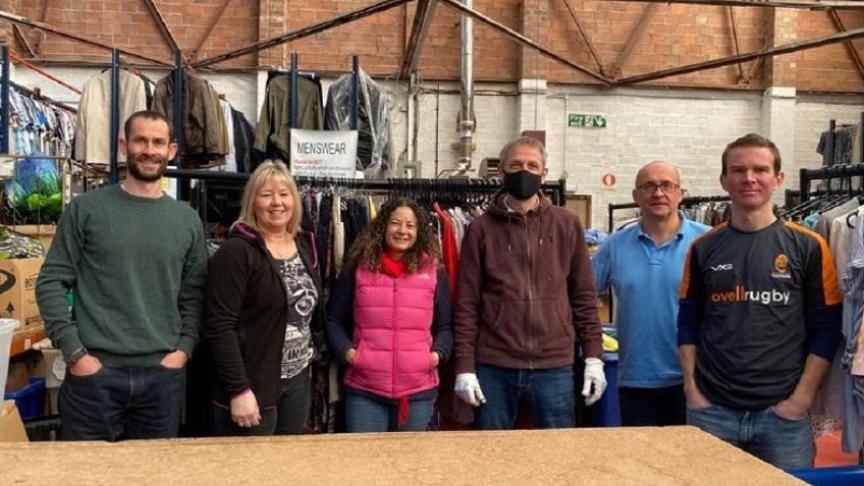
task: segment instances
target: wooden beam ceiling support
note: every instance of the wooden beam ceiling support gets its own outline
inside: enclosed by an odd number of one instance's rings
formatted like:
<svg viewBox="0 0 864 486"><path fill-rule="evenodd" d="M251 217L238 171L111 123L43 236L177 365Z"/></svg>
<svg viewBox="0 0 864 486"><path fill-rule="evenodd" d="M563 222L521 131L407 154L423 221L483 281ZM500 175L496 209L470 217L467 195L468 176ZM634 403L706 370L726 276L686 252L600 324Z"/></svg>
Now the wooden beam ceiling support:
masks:
<svg viewBox="0 0 864 486"><path fill-rule="evenodd" d="M606 84L612 84L613 80L582 65L571 61L549 50L530 39L502 24L472 9L466 7L457 0L440 0L448 7L457 11L465 15L468 15L502 33L519 43L532 48L552 59L576 70Z"/></svg>
<svg viewBox="0 0 864 486"><path fill-rule="evenodd" d="M584 41L591 56L594 60L600 73L606 75L603 65L589 37L583 28L574 10L567 0L562 0L563 4L566 6L575 25L579 33Z"/></svg>
<svg viewBox="0 0 864 486"><path fill-rule="evenodd" d="M728 6L726 9L730 27L730 38L734 52L732 53L735 55L741 55L737 26L737 20L734 8L736 7ZM742 64L738 62L737 66L738 72L738 84L748 82L745 76Z"/></svg>
<svg viewBox="0 0 864 486"><path fill-rule="evenodd" d="M35 53L32 47L26 37L23 33L18 25L14 24L13 23L12 28L15 37L18 42L27 52L30 57L35 57Z"/></svg>
<svg viewBox="0 0 864 486"><path fill-rule="evenodd" d="M408 78L415 70L421 54L429 28L432 22L437 4L437 0L419 0L415 12L413 24L410 37L403 60L400 74L400 78Z"/></svg>
<svg viewBox="0 0 864 486"><path fill-rule="evenodd" d="M662 3L667 4L674 3L694 5L763 7L797 8L819 10L832 8L847 9L864 9L861 0L606 0L609 1L626 2L630 3L635 2L639 2Z"/></svg>
<svg viewBox="0 0 864 486"><path fill-rule="evenodd" d="M43 23L46 21L49 4L51 0L43 0L42 7L39 14L38 22ZM34 56L39 54L42 40L44 36L44 32L43 35L38 36L35 41L33 46Z"/></svg>
<svg viewBox="0 0 864 486"><path fill-rule="evenodd" d="M95 47L107 50L115 49L112 46L55 28L47 24L30 20L26 18L12 14L8 12L0 10L0 19L6 20L18 24L23 25L51 33ZM121 54L132 57L149 61L164 66L173 66L173 63L162 61L148 56L124 49L118 49Z"/></svg>
<svg viewBox="0 0 864 486"><path fill-rule="evenodd" d="M721 58L688 65L630 77L616 81L614 85L622 85L633 84L715 68L743 62L815 48L864 37L864 27L828 36L786 44L755 52Z"/></svg>
<svg viewBox="0 0 864 486"><path fill-rule="evenodd" d="M845 44L846 48L857 68L859 74L864 80L864 60L859 52L851 41L846 41ZM827 12L838 32L844 32L848 30L839 14L836 10L832 9Z"/></svg>
<svg viewBox="0 0 864 486"><path fill-rule="evenodd" d="M193 63L193 67L201 67L222 62L303 38L364 18L368 16L388 10L414 0L384 0L309 26L299 29L241 48L225 52Z"/></svg>
<svg viewBox="0 0 864 486"><path fill-rule="evenodd" d="M617 79L621 76L623 67L628 60L633 50L645 31L657 7L657 4L650 4L645 7L637 24L631 33L626 43L611 69L611 75Z"/></svg>
<svg viewBox="0 0 864 486"><path fill-rule="evenodd" d="M154 0L142 0L154 21L156 22L157 26L161 33L164 40L173 53L181 51L180 47L175 37L171 31L165 19ZM184 61L186 61L185 56L184 57Z"/></svg>
<svg viewBox="0 0 864 486"><path fill-rule="evenodd" d="M223 15L232 0L224 0L218 11L215 14L210 20L202 36L192 51L190 56L194 61L198 56L206 42L209 38L213 30Z"/></svg>

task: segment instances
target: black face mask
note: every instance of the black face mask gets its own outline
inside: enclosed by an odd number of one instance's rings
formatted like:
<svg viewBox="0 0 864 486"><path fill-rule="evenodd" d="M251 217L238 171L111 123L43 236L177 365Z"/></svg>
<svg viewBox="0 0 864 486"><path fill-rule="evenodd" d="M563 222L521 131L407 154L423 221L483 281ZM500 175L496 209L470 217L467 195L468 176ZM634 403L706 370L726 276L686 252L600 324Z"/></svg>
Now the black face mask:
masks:
<svg viewBox="0 0 864 486"><path fill-rule="evenodd" d="M503 184L505 191L513 197L519 200L525 200L529 199L539 192L542 183L540 175L531 172L526 170L522 170L512 173L507 173L504 175Z"/></svg>

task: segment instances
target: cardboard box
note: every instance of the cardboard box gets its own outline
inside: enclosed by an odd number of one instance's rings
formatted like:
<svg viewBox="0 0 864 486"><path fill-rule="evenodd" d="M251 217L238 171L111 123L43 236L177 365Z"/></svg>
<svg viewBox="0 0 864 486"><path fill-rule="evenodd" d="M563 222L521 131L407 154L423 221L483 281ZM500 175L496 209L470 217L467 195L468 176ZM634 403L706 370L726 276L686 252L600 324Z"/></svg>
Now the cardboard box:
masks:
<svg viewBox="0 0 864 486"><path fill-rule="evenodd" d="M42 243L45 253L47 254L56 231L56 225L8 225L9 228L16 233L36 238Z"/></svg>
<svg viewBox="0 0 864 486"><path fill-rule="evenodd" d="M13 335L26 335L43 326L43 322L36 302L35 291L36 283L44 258L33 258L29 259L14 259L0 261L0 317L17 319L20 324Z"/></svg>
<svg viewBox="0 0 864 486"><path fill-rule="evenodd" d="M8 401L2 402L2 407L0 407L0 443L11 442L28 442L28 438L20 415L13 399Z"/></svg>

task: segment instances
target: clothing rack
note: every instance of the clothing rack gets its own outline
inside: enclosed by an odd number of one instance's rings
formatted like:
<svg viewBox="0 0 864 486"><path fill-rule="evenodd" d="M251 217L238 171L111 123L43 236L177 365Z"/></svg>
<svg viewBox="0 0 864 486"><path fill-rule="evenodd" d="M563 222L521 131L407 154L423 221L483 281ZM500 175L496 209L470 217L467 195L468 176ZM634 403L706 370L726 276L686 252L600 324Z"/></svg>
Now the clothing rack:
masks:
<svg viewBox="0 0 864 486"><path fill-rule="evenodd" d="M861 195L864 190L864 184L857 189L853 189L851 179L856 176L864 178L864 163L859 164L829 166L816 169L799 169L799 191L786 190L786 208L777 215L786 219L803 215L812 211L819 207L821 201L832 204L848 200L857 195ZM818 180L841 180L848 183L842 184L840 188L835 188L829 183L825 189L811 191L811 182ZM807 199L802 198L802 194L807 194Z"/></svg>
<svg viewBox="0 0 864 486"><path fill-rule="evenodd" d="M708 202L724 202L730 200L728 195L719 195L715 196L695 196L684 198L679 205L680 208L684 208ZM608 232L611 233L614 231L614 213L619 210L626 209L634 209L639 207L639 205L635 203L623 203L619 204L608 204Z"/></svg>
<svg viewBox="0 0 864 486"><path fill-rule="evenodd" d="M358 179L323 177L306 177L300 176L295 178L299 186L322 188L331 187L400 194L427 194L432 193L469 195L490 195L500 189L501 184L499 179L403 179L399 178L377 179ZM203 190L199 192L193 205L198 211L203 221L207 223L207 182L221 182L230 183L232 188L240 188L248 179L251 174L194 170L170 169L165 172L166 177L188 182L194 179L205 182ZM566 184L564 180L545 182L541 189L557 206L563 206L566 202Z"/></svg>
<svg viewBox="0 0 864 486"><path fill-rule="evenodd" d="M836 137L837 123L835 119L829 119L828 137L826 139L826 151L828 154L828 166L832 166L838 162L834 158L834 150L836 142ZM864 112L860 113L858 127L859 130L864 129ZM864 137L862 137L861 146L862 160L857 161L856 163L860 163L864 162Z"/></svg>
<svg viewBox="0 0 864 486"><path fill-rule="evenodd" d="M837 165L852 165L864 163L864 136L861 132L864 128L864 112L860 112L857 130L861 139L860 145L858 148L860 152L859 160L841 163L835 159L836 151L838 123L835 119L830 119L828 125L828 130L823 133L824 139L823 164L825 168ZM851 190L852 184L852 176L838 178L840 183L840 189L847 188ZM792 200L790 195L787 192L787 197L786 206L789 207L796 204L800 204L804 202L800 197L800 194L810 194L806 192L800 192L797 201ZM859 187L864 187L864 175L859 180ZM829 192L833 192L832 184L829 182L828 186ZM853 137L852 143L856 142Z"/></svg>
<svg viewBox="0 0 864 486"><path fill-rule="evenodd" d="M830 166L817 169L799 169L799 194L811 194L810 187L812 181L819 180L844 179L850 179L853 177L864 177L864 162L859 164ZM844 191L852 193L851 185Z"/></svg>
<svg viewBox="0 0 864 486"><path fill-rule="evenodd" d="M11 67L10 52L9 47L4 45L0 49L0 61L2 61L2 74L0 74L0 103L2 103L2 107L0 107L0 153L6 154L10 152L9 148L10 110L10 89L13 88L34 98L41 102L50 104L77 114L77 110L63 103L59 102L47 97L36 91L31 90L11 81L10 76ZM39 70L35 72L42 74Z"/></svg>

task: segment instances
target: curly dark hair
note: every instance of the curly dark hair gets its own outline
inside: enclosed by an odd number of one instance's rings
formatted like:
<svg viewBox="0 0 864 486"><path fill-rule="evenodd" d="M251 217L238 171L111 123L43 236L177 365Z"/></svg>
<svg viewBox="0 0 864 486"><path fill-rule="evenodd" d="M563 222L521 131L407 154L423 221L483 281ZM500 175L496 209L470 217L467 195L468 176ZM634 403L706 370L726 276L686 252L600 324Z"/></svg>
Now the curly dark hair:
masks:
<svg viewBox="0 0 864 486"><path fill-rule="evenodd" d="M391 215L397 208L404 207L410 208L417 218L417 235L415 243L403 256L406 270L410 273L416 273L422 266L430 261L436 262L441 260L441 252L439 243L431 222L431 218L427 211L422 208L412 199L399 197L384 204L379 210L376 220L360 233L352 245L348 253L348 261L372 271L382 272L381 255L386 248L385 236Z"/></svg>

